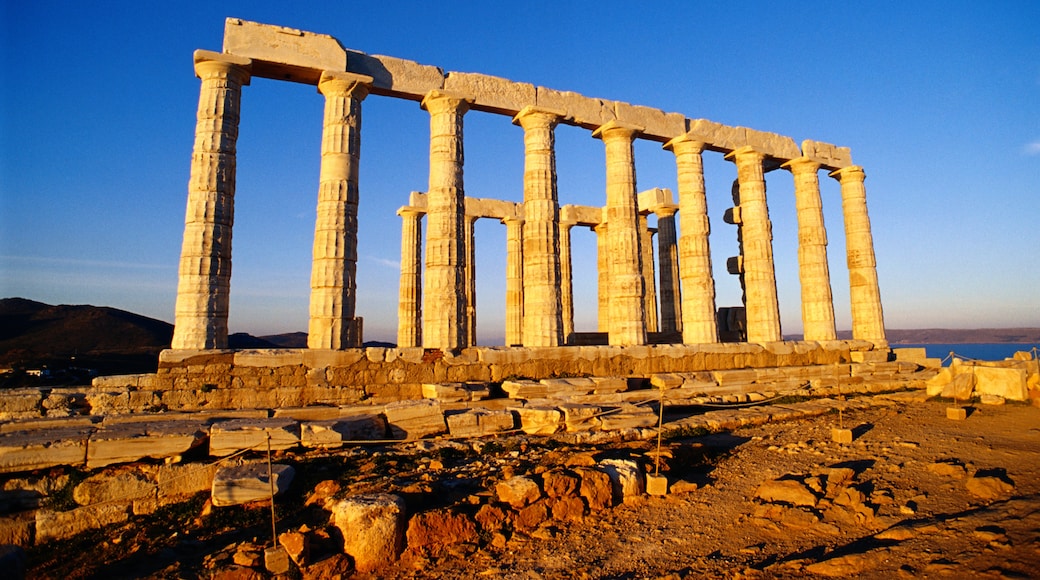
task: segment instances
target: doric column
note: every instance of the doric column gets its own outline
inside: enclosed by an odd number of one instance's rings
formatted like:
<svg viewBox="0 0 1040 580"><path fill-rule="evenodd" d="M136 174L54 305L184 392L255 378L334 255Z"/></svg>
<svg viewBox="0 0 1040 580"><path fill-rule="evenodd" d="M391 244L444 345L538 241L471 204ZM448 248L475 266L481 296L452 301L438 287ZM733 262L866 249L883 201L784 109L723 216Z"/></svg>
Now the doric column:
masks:
<svg viewBox="0 0 1040 580"><path fill-rule="evenodd" d="M610 309L609 344L614 345L641 345L646 343L646 314L644 301L645 289L642 271L636 181L633 148L633 141L640 129L612 121L594 130L593 137L603 140L606 151L606 220L609 225L607 233L610 269Z"/></svg>
<svg viewBox="0 0 1040 580"><path fill-rule="evenodd" d="M240 113L241 86L249 84L251 60L245 58L205 51L196 51L194 57L196 74L201 80L195 137L191 166L182 250L180 259L174 330L171 349L227 349L231 265L231 247L236 167L236 146Z"/></svg>
<svg viewBox="0 0 1040 580"><path fill-rule="evenodd" d="M795 184L794 192L798 225L798 241L799 275L801 290L802 314L804 341L824 341L836 339L835 321L827 255L827 240L818 179L819 164L804 156L784 163L782 167L792 172Z"/></svg>
<svg viewBox="0 0 1040 580"><path fill-rule="evenodd" d="M563 343L561 285L559 211L554 144L554 129L562 116L555 112L526 106L512 121L523 128L525 148L523 252L524 258L523 287L524 307L523 330L523 344L530 347L557 346Z"/></svg>
<svg viewBox="0 0 1040 580"><path fill-rule="evenodd" d="M850 291L853 338L871 341L878 345L887 346L876 266L875 254L867 209L864 183L865 175L861 166L849 166L833 172L829 175L840 181L845 229L847 258L850 280Z"/></svg>
<svg viewBox="0 0 1040 580"><path fill-rule="evenodd" d="M597 332L609 332L610 326L610 305L611 275L609 254L608 227L605 221L591 228L596 233L597 251Z"/></svg>
<svg viewBox="0 0 1040 580"><path fill-rule="evenodd" d="M678 266L682 289L681 296L682 304L681 308L683 340L684 344L718 343L718 335L715 300L715 289L709 244L710 227L707 211L702 154L704 143L684 135L667 142L664 147L673 151L676 158L679 214Z"/></svg>
<svg viewBox="0 0 1040 580"><path fill-rule="evenodd" d="M467 346L465 271L466 258L463 233L464 221L463 154L463 117L471 101L464 98L439 91L432 91L424 97L421 106L430 113L430 170L427 198L427 235L423 314L423 347L437 349L456 350Z"/></svg>
<svg viewBox="0 0 1040 580"><path fill-rule="evenodd" d="M673 205L661 205L654 208L658 225L658 257L660 305L660 332L674 332L682 330L681 311L682 313L681 294L679 284L679 264L676 243L675 213L679 206Z"/></svg>
<svg viewBox="0 0 1040 580"><path fill-rule="evenodd" d="M417 347L422 345L421 309L422 301L422 270L421 265L422 233L421 220L424 214L415 208L403 207L396 212L402 219L401 262L401 268L399 294L398 331L397 347Z"/></svg>
<svg viewBox="0 0 1040 580"><path fill-rule="evenodd" d="M476 344L476 275L475 252L475 223L478 217L466 215L464 219L464 226L463 239L466 250L465 276L466 280L465 313L466 344L472 346Z"/></svg>
<svg viewBox="0 0 1040 580"><path fill-rule="evenodd" d="M658 332L656 277L653 250L653 239L654 230L649 228L647 216L640 213L638 226L640 234L640 242L642 269L642 275L644 282L644 307L646 319L645 329L649 332Z"/></svg>
<svg viewBox="0 0 1040 580"><path fill-rule="evenodd" d="M524 292L525 263L523 236L523 221L515 218L502 219L507 228L506 235L507 262L506 267L506 346L518 346L523 345Z"/></svg>
<svg viewBox="0 0 1040 580"><path fill-rule="evenodd" d="M560 289L563 342L560 344L570 344L574 329L573 288L571 238L571 229L576 223L572 222L560 221L560 250L559 254L560 266Z"/></svg>
<svg viewBox="0 0 1040 580"><path fill-rule="evenodd" d="M308 349L343 349L363 346L359 327L355 320L356 288L358 189L358 165L360 152L361 104L372 81L371 77L339 72L322 72L317 89L325 98L321 164L312 263Z"/></svg>
<svg viewBox="0 0 1040 580"><path fill-rule="evenodd" d="M736 163L738 173L742 240L743 248L743 266L746 296L747 333L749 342L769 342L782 340L773 258L771 225L768 213L763 165L764 155L747 145L730 153L725 158Z"/></svg>

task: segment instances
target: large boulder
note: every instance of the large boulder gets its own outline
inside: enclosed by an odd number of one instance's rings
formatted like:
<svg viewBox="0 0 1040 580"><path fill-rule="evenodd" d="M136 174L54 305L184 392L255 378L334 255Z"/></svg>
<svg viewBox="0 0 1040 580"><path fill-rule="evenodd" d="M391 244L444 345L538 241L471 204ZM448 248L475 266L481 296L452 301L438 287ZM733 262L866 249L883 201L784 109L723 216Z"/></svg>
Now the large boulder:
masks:
<svg viewBox="0 0 1040 580"><path fill-rule="evenodd" d="M332 503L327 507L332 511L331 522L342 534L344 543L343 552L353 558L357 572L365 573L380 569L387 564L396 560L402 551L404 544L406 516L406 505L401 497L391 494L370 494L353 496Z"/></svg>

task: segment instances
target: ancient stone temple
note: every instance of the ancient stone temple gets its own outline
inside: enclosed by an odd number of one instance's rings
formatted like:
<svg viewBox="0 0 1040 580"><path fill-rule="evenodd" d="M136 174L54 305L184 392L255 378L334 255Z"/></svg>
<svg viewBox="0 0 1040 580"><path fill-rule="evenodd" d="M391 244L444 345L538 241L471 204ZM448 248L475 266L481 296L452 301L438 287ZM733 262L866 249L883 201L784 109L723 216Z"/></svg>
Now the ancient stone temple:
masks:
<svg viewBox="0 0 1040 580"><path fill-rule="evenodd" d="M480 74L452 72L406 60L346 50L330 36L228 18L222 52L195 51L195 70L201 85L182 251L172 349L163 353L158 381L166 374L227 388L260 387L269 369L290 368L269 387L306 389L355 389L352 397L408 395L413 386L432 381L492 381L510 374L534 378L607 373L630 376L721 368L824 364L852 360L886 361L888 354L862 168L853 165L849 149L807 139L799 146L789 137ZM227 351L239 101L253 76L312 85L326 98L312 265L308 348L299 350ZM401 269L397 349L363 349L363 324L356 307L358 207L365 197L359 185L362 108L366 98L410 99L429 114L430 165L426 191L412 193L401 208ZM524 144L523 202L467 197L463 181L464 118L474 114L508 115ZM789 171L795 183L803 341L782 341L765 173L777 169ZM475 347L476 310L473 228L477 219L496 219L505 226L507 243L506 348ZM721 154L735 165L734 202L724 219L738 227L739 251L727 268L741 280L745 301L739 308L720 308L715 301L703 163L704 154ZM582 128L605 146L606 190L599 208L561 203L556 176L555 129L560 123ZM819 178L820 171L840 182L850 289L853 340L837 341ZM597 233L599 333L574 331L570 235L576 225ZM675 159L678 189L637 190L633 144L638 139L659 142ZM295 402L322 401L326 395L312 393ZM656 215L657 229L647 227L650 213Z"/></svg>

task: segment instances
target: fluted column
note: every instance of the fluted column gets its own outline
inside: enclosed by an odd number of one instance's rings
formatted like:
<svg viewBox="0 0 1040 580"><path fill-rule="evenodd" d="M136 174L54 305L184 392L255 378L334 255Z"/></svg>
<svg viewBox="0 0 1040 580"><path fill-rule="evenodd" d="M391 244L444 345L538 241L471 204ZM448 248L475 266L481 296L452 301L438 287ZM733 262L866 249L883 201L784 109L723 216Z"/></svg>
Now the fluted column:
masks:
<svg viewBox="0 0 1040 580"><path fill-rule="evenodd" d="M653 253L653 239L654 230L649 228L647 216L640 213L638 226L640 234L640 246L641 252L642 274L645 289L644 294L644 307L646 319L645 327L648 332L658 332L657 292L656 287L655 263Z"/></svg>
<svg viewBox="0 0 1040 580"><path fill-rule="evenodd" d="M746 296L747 333L749 342L769 342L782 340L773 258L771 225L768 213L763 165L764 155L750 147L743 147L725 156L730 160L735 161L738 173L742 239L743 247L743 266Z"/></svg>
<svg viewBox="0 0 1040 580"><path fill-rule="evenodd" d="M820 165L804 156L784 163L782 167L792 172L795 184L794 191L798 225L798 249L803 329L804 341L836 340L835 320L827 254L827 236L824 223L818 176Z"/></svg>
<svg viewBox="0 0 1040 580"><path fill-rule="evenodd" d="M658 229L658 256L660 307L660 332L674 332L682 330L682 321L681 317L682 307L681 293L679 285L679 263L676 244L675 213L678 207L673 205L662 205L653 209L657 217Z"/></svg>
<svg viewBox="0 0 1040 580"><path fill-rule="evenodd" d="M194 57L196 74L201 80L196 129L192 157L175 311L175 327L171 345L172 349L218 349L227 348L231 266L231 246L236 170L236 146L240 113L241 86L249 84L251 60L244 58L205 51L196 51Z"/></svg>
<svg viewBox="0 0 1040 580"><path fill-rule="evenodd" d="M317 89L325 98L321 164L312 263L308 349L339 349L359 347L363 344L360 329L355 319L356 289L358 190L358 165L360 153L361 103L368 93L372 77L325 71L321 76Z"/></svg>
<svg viewBox="0 0 1040 580"><path fill-rule="evenodd" d="M523 345L524 294L524 278L526 274L523 238L523 221L515 218L508 218L502 221L506 226L507 241L506 288L506 346L518 346Z"/></svg>
<svg viewBox="0 0 1040 580"><path fill-rule="evenodd" d="M476 344L476 330L477 326L476 311L476 274L475 251L475 223L478 217L466 215L464 219L464 228L463 239L466 250L465 276L466 280L466 307L465 312L466 344L471 346Z"/></svg>
<svg viewBox="0 0 1040 580"><path fill-rule="evenodd" d="M636 181L633 148L633 141L640 129L612 121L595 130L592 136L603 140L606 151L606 212L609 225L607 233L611 281L610 289L609 344L614 345L641 345L646 343L646 313L644 301L645 289L642 271Z"/></svg>
<svg viewBox="0 0 1040 580"><path fill-rule="evenodd" d="M425 279L423 301L423 346L427 348L454 350L467 346L465 270L466 259L463 234L464 222L463 153L463 117L469 106L468 99L438 91L432 91L424 97L421 106L430 113L430 170L427 198L427 235Z"/></svg>
<svg viewBox="0 0 1040 580"><path fill-rule="evenodd" d="M422 345L421 309L422 299L422 270L421 265L422 233L421 220L424 213L411 207L401 207L397 213L402 219L401 262L401 268L399 292L398 331L397 347L417 347Z"/></svg>
<svg viewBox="0 0 1040 580"><path fill-rule="evenodd" d="M609 255L608 226L605 222L601 223L591 228L596 233L597 251L597 332L609 332L610 326L610 309L611 273Z"/></svg>
<svg viewBox="0 0 1040 580"><path fill-rule="evenodd" d="M561 221L560 228L560 288L563 342L560 344L570 344L574 329L573 286L571 241L571 230L575 223Z"/></svg>
<svg viewBox="0 0 1040 580"><path fill-rule="evenodd" d="M671 140L663 146L671 150L676 157L679 213L678 265L681 284L681 324L684 344L718 343L718 334L715 299L715 289L709 244L710 226L707 211L702 154L704 143L691 139L686 135Z"/></svg>
<svg viewBox="0 0 1040 580"><path fill-rule="evenodd" d="M524 299L523 344L532 347L563 345L559 215L556 168L554 146L554 130L560 119L560 113L526 106L513 120L524 129L525 157L524 186L524 223L523 230L524 258L523 295Z"/></svg>
<svg viewBox="0 0 1040 580"><path fill-rule="evenodd" d="M850 280L850 293L853 337L884 346L888 344L884 326L882 307L876 269L876 262L869 217L867 210L864 181L865 175L861 166L850 166L832 172L830 176L838 179L841 185L842 204L845 227L847 258Z"/></svg>

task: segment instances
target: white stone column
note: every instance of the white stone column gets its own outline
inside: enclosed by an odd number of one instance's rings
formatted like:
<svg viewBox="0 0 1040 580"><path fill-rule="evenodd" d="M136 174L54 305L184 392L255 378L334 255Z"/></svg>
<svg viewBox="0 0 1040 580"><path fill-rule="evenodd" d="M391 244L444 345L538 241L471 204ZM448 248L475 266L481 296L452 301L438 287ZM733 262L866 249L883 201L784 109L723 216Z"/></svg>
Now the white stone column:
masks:
<svg viewBox="0 0 1040 580"><path fill-rule="evenodd" d="M321 165L313 250L308 339L308 349L341 349L362 347L360 326L355 319L358 210L358 169L360 152L361 102L366 97L372 81L371 77L328 71L322 73L317 90L325 96Z"/></svg>
<svg viewBox="0 0 1040 580"><path fill-rule="evenodd" d="M572 222L560 221L560 276L561 280L560 291L562 314L562 324L563 344L571 344L574 331L573 284L572 264L571 229L576 223Z"/></svg>
<svg viewBox="0 0 1040 580"><path fill-rule="evenodd" d="M657 217L658 229L658 265L660 285L660 332L674 332L682 330L682 301L679 283L679 262L676 241L675 214L678 206L673 205L661 205L654 208L654 212Z"/></svg>
<svg viewBox="0 0 1040 580"><path fill-rule="evenodd" d="M523 346L524 292L525 262L523 238L523 221L515 218L507 218L502 221L507 227L506 304L506 346Z"/></svg>
<svg viewBox="0 0 1040 580"><path fill-rule="evenodd" d="M419 210L409 207L401 207L397 213L402 219L401 262L401 268L399 292L398 331L397 347L418 347L422 345L421 309L422 301L422 269L421 265L422 235L421 220L424 214Z"/></svg>
<svg viewBox="0 0 1040 580"><path fill-rule="evenodd" d="M596 234L597 248L597 331L605 333L610 330L610 310L611 272L609 255L608 226L604 221L591 228Z"/></svg>
<svg viewBox="0 0 1040 580"><path fill-rule="evenodd" d="M195 71L201 82L185 219L185 226L180 260L174 331L171 348L197 350L227 348L231 266L231 246L236 170L236 147L240 114L241 86L249 84L251 61L245 58L206 51L195 51Z"/></svg>
<svg viewBox="0 0 1040 580"><path fill-rule="evenodd" d="M827 254L827 239L818 179L819 164L806 157L801 157L784 163L782 167L792 172L795 184L794 191L798 225L798 249L803 329L804 341L827 341L836 339L835 320Z"/></svg>
<svg viewBox="0 0 1040 580"><path fill-rule="evenodd" d="M476 345L476 330L477 326L476 309L476 280L475 247L475 223L478 217L466 215L464 219L464 227L463 238L466 249L465 253L466 257L465 272L466 282L466 307L465 312L466 344L470 346Z"/></svg>
<svg viewBox="0 0 1040 580"><path fill-rule="evenodd" d="M681 324L684 344L716 343L718 339L714 283L709 242L710 225L707 211L702 154L704 143L684 135L671 140L663 147L671 150L676 157L679 213L678 265L681 284Z"/></svg>
<svg viewBox="0 0 1040 580"><path fill-rule="evenodd" d="M649 227L647 215L640 214L638 226L640 234L640 242L642 269L642 274L645 288L644 296L646 323L645 325L647 332L657 332L658 330L656 277L653 250L653 240L654 230Z"/></svg>
<svg viewBox="0 0 1040 580"><path fill-rule="evenodd" d="M733 151L725 157L736 163L738 173L742 240L743 246L743 267L746 296L747 333L749 342L770 342L782 340L773 258L771 224L768 213L763 165L764 155L748 146Z"/></svg>
<svg viewBox="0 0 1040 580"><path fill-rule="evenodd" d="M646 333L645 288L642 271L636 181L633 148L633 142L640 129L612 121L594 130L593 137L603 140L605 146L607 171L606 182L607 243L609 250L610 276L610 309L609 344L614 345L646 345Z"/></svg>
<svg viewBox="0 0 1040 580"><path fill-rule="evenodd" d="M524 129L525 157L524 186L524 215L523 238L524 250L523 295L524 299L523 344L530 347L558 346L563 344L559 212L554 144L554 130L560 119L560 113L532 107L526 107L512 120Z"/></svg>
<svg viewBox="0 0 1040 580"><path fill-rule="evenodd" d="M848 166L829 174L840 181L845 228L847 258L850 280L850 294L853 338L870 341L880 346L888 346L884 325L882 306L876 269L876 262L864 187L865 174L861 166Z"/></svg>
<svg viewBox="0 0 1040 580"><path fill-rule="evenodd" d="M427 234L425 280L423 298L423 347L433 349L456 350L467 347L465 269L466 259L463 233L465 214L463 179L463 117L469 106L469 99L439 91L432 91L424 97L421 106L430 113L430 172L427 196Z"/></svg>

